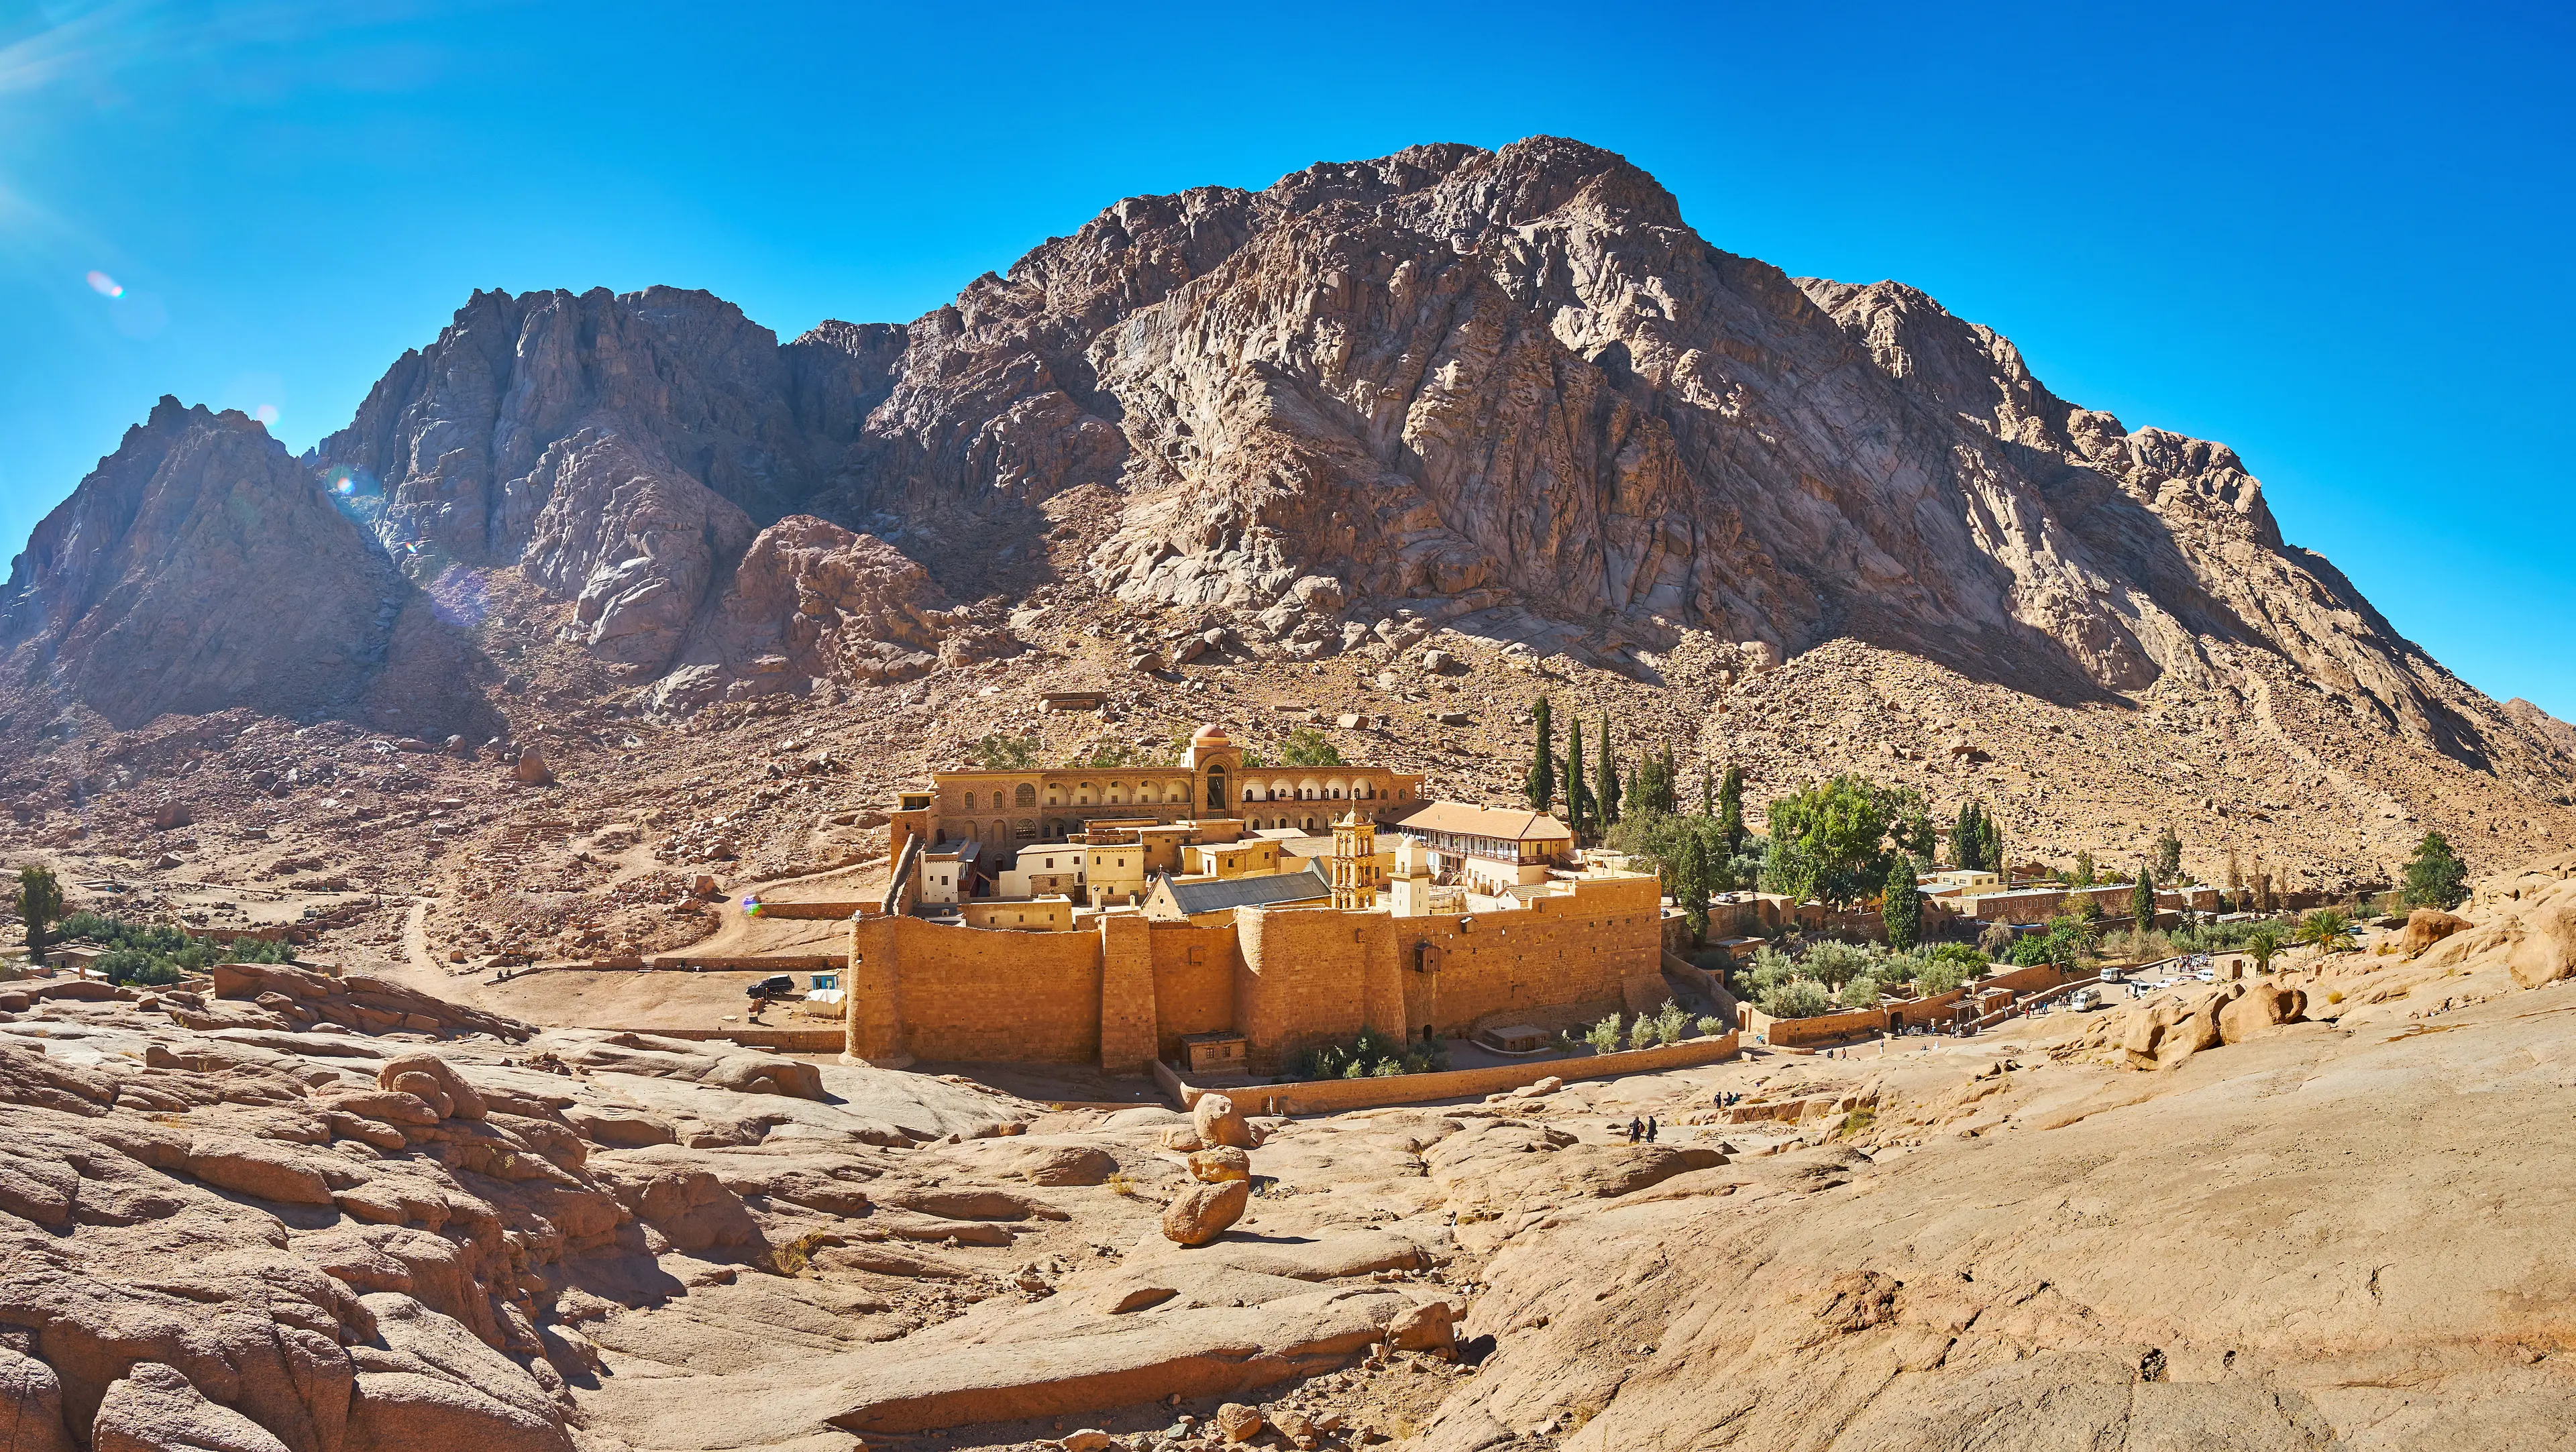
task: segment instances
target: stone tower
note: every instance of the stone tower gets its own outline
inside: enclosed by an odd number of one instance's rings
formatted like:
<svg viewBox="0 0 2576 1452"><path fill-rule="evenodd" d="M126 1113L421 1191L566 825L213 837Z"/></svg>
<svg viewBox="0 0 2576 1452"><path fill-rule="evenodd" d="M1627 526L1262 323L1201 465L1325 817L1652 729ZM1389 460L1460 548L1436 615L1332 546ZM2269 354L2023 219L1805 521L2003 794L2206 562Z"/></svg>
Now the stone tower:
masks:
<svg viewBox="0 0 2576 1452"><path fill-rule="evenodd" d="M1378 887L1375 863L1374 822L1361 817L1355 808L1334 825L1334 847L1331 862L1332 907L1342 910L1368 909L1374 906Z"/></svg>

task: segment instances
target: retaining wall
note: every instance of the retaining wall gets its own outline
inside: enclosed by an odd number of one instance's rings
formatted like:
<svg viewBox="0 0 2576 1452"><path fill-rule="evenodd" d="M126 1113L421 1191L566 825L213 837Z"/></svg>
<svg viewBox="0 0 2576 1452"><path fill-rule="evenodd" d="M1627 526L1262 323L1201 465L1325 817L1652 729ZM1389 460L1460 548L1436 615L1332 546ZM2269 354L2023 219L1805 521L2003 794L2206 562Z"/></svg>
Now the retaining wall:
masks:
<svg viewBox="0 0 2576 1452"><path fill-rule="evenodd" d="M1158 1085L1186 1111L1206 1092L1224 1092L1249 1114L1310 1114L1475 1097L1522 1087L1548 1077L1572 1081L1612 1078L1627 1074L1707 1065L1731 1060L1740 1050L1739 1034L1731 1033L1643 1050L1384 1078L1309 1081L1287 1084L1207 1089L1184 1082L1168 1065L1158 1060L1152 1066Z"/></svg>
<svg viewBox="0 0 2576 1452"><path fill-rule="evenodd" d="M667 1028L602 1028L591 1031L631 1034L692 1041L731 1041L743 1046L803 1053L838 1053L845 1047L845 1031L838 1027L815 1029L774 1029L753 1027L714 1030Z"/></svg>

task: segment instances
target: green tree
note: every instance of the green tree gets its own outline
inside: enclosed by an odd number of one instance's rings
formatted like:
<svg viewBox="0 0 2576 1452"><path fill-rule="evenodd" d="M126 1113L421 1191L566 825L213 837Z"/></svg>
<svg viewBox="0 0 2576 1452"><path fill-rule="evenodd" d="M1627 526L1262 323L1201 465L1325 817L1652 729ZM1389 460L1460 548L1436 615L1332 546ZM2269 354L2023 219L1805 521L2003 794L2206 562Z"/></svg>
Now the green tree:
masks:
<svg viewBox="0 0 2576 1452"><path fill-rule="evenodd" d="M1335 744L1324 733L1312 727L1302 727L1290 732L1282 745L1281 758L1284 765L1303 767L1337 767L1345 764Z"/></svg>
<svg viewBox="0 0 2576 1452"><path fill-rule="evenodd" d="M2172 886L2180 884L2183 876L2181 864L2182 843L2171 825L2167 824L2162 829L2153 847L2149 861L2150 880L2157 886Z"/></svg>
<svg viewBox="0 0 2576 1452"><path fill-rule="evenodd" d="M1981 864L1982 839L1979 822L1982 811L1981 804L1973 800L1960 807L1954 819L1949 840L1949 852L1952 864L1960 868L1973 868Z"/></svg>
<svg viewBox="0 0 2576 1452"><path fill-rule="evenodd" d="M1920 939L1920 899L1917 888L1915 867L1910 857L1900 857L1890 868L1885 882L1881 913L1889 947L1899 952L1910 951Z"/></svg>
<svg viewBox="0 0 2576 1452"><path fill-rule="evenodd" d="M1032 738L989 734L968 745L966 752L967 758L978 767L997 770L1024 770L1034 766L1038 758L1038 742Z"/></svg>
<svg viewBox="0 0 2576 1452"><path fill-rule="evenodd" d="M2067 875L2067 881L2071 887L2086 888L2096 885L2096 864L2093 855L2087 850L2080 850L2075 854L2073 867Z"/></svg>
<svg viewBox="0 0 2576 1452"><path fill-rule="evenodd" d="M2294 930L2291 940L2297 943L2316 946L2321 956L2351 950L2357 945L2349 917L2339 909L2321 908L2307 913Z"/></svg>
<svg viewBox="0 0 2576 1452"><path fill-rule="evenodd" d="M1621 815L1621 782L1609 720L1606 713L1601 721L1599 756L1596 765L1595 800L1600 822L1605 825L1616 823Z"/></svg>
<svg viewBox="0 0 2576 1452"><path fill-rule="evenodd" d="M1548 812L1553 805L1556 791L1551 702L1542 695L1534 704L1535 747L1525 784L1526 793L1533 811Z"/></svg>
<svg viewBox="0 0 2576 1452"><path fill-rule="evenodd" d="M1706 840L1699 831L1690 831L1683 837L1679 863L1675 876L1675 891L1685 915L1693 946L1704 945L1707 936L1709 899L1712 888Z"/></svg>
<svg viewBox="0 0 2576 1452"><path fill-rule="evenodd" d="M19 875L20 884L16 906L24 924L31 964L44 964L44 950L54 939L51 931L62 915L63 900L59 883L50 868L30 865L21 869Z"/></svg>
<svg viewBox="0 0 2576 1452"><path fill-rule="evenodd" d="M2142 863L2137 882L2133 886L2131 897L2131 914L2138 929L2142 931L2154 927L2156 918L2155 885L2150 865Z"/></svg>
<svg viewBox="0 0 2576 1452"><path fill-rule="evenodd" d="M1744 777L1740 766L1729 765L1717 794L1718 830L1730 858L1742 850L1747 834L1742 805Z"/></svg>
<svg viewBox="0 0 2576 1452"><path fill-rule="evenodd" d="M1794 978L1760 992L1756 1005L1761 1012L1775 1019L1790 1019L1817 1016L1831 1009L1832 1001L1825 987L1812 979Z"/></svg>
<svg viewBox="0 0 2576 1452"><path fill-rule="evenodd" d="M1578 716L1569 732L1565 772L1566 791L1568 800L1568 826L1579 835L1596 819L1593 795L1584 772L1583 745L1584 734Z"/></svg>
<svg viewBox="0 0 2576 1452"><path fill-rule="evenodd" d="M2403 902L2408 907L2433 907L2447 910L2456 906L2467 897L2468 866L2453 851L2446 839L2438 831L2427 831L2405 868Z"/></svg>
<svg viewBox="0 0 2576 1452"><path fill-rule="evenodd" d="M1834 906L1850 906L1882 891L1890 870L1888 839L1891 827L1915 799L1909 791L1884 787L1858 774L1847 773L1769 804L1770 846L1764 871L1765 885L1775 891L1815 897Z"/></svg>

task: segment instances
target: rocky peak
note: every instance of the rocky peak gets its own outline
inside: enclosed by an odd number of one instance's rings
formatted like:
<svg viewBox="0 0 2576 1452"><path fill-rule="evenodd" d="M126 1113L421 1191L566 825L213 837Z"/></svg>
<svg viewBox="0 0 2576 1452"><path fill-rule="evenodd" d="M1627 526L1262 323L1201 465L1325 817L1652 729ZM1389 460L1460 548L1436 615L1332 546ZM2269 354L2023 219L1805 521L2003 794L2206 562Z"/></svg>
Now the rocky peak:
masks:
<svg viewBox="0 0 2576 1452"><path fill-rule="evenodd" d="M119 727L134 728L165 712L204 713L240 705L288 716L352 706L378 670L410 592L381 551L317 491L308 475L259 424L236 411L213 412L166 397L37 528L12 568L1 634L17 681L61 687Z"/></svg>

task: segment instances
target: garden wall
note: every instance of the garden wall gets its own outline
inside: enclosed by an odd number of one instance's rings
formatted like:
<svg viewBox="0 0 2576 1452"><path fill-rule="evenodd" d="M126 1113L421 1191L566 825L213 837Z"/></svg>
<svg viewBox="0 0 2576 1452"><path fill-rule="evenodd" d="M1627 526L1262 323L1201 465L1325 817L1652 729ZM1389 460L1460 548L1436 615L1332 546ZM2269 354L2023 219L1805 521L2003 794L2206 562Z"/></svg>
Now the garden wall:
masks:
<svg viewBox="0 0 2576 1452"><path fill-rule="evenodd" d="M1158 1083L1185 1111L1207 1092L1223 1092L1248 1114L1310 1114L1429 1102L1503 1092L1553 1077L1567 1081L1606 1079L1628 1074L1722 1063L1740 1052L1739 1034L1731 1033L1647 1049L1462 1070L1351 1080L1330 1080L1210 1089L1188 1084L1159 1059L1152 1068Z"/></svg>

